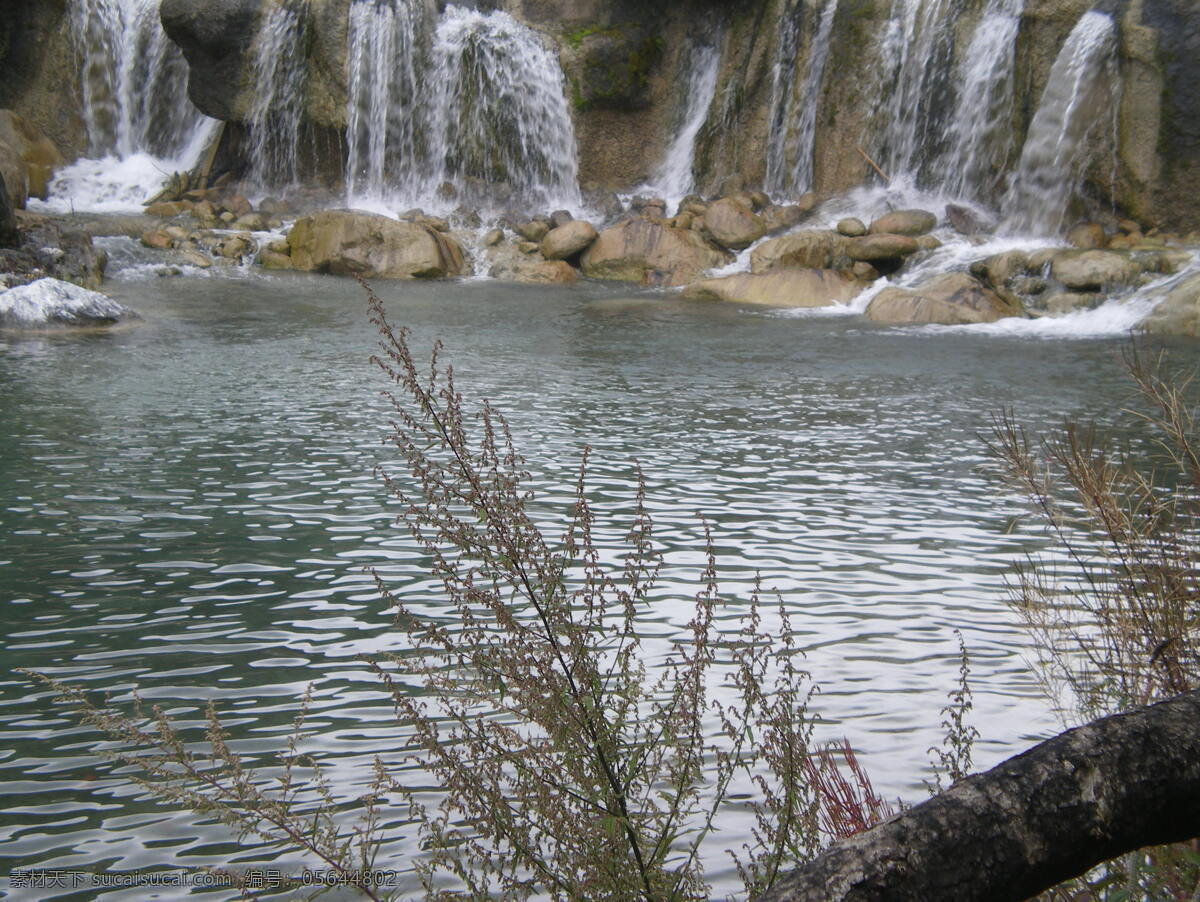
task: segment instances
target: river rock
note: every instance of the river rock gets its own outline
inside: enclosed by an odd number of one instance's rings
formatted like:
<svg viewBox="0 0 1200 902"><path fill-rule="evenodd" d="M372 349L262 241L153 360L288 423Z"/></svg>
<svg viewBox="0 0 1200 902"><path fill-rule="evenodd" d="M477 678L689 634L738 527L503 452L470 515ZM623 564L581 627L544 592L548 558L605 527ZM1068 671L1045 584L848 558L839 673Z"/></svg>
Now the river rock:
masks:
<svg viewBox="0 0 1200 902"><path fill-rule="evenodd" d="M778 268L845 269L853 264L846 251L849 240L835 231L827 230L804 230L769 240L756 247L751 254L751 272L762 273Z"/></svg>
<svg viewBox="0 0 1200 902"><path fill-rule="evenodd" d="M1141 328L1153 334L1187 336L1200 339L1200 274L1185 279L1171 290L1142 324Z"/></svg>
<svg viewBox="0 0 1200 902"><path fill-rule="evenodd" d="M769 205L763 209L759 215L763 222L767 234L771 234L788 229L798 224L806 218L811 211L798 204L788 205Z"/></svg>
<svg viewBox="0 0 1200 902"><path fill-rule="evenodd" d="M688 286L683 293L684 298L711 299L784 307L819 307L848 302L864 289L864 285L836 271L824 269L791 269L774 269L765 273L739 273L725 277L700 281Z"/></svg>
<svg viewBox="0 0 1200 902"><path fill-rule="evenodd" d="M844 218L836 223L836 231L840 234L847 237L859 237L867 234L867 227L859 218Z"/></svg>
<svg viewBox="0 0 1200 902"><path fill-rule="evenodd" d="M1030 258L1028 253L1018 250L1013 250L990 256L978 264L979 274L983 276L993 288L1000 288L1006 285L1013 278L1028 273L1030 266ZM977 267L973 264L973 273Z"/></svg>
<svg viewBox="0 0 1200 902"><path fill-rule="evenodd" d="M540 246L543 257L547 260L567 260L583 251L595 240L598 234L595 228L588 222L580 220L578 221L569 221L551 230L543 239Z"/></svg>
<svg viewBox="0 0 1200 902"><path fill-rule="evenodd" d="M454 239L419 224L395 220L383 215L356 211L329 210L298 219L288 236L292 266L298 270L394 279L437 278L460 275L464 269L464 252Z"/></svg>
<svg viewBox="0 0 1200 902"><path fill-rule="evenodd" d="M933 230L937 224L937 218L935 214L927 211L914 209L895 211L888 213L871 223L868 231L872 234L891 234L911 236L923 235Z"/></svg>
<svg viewBox="0 0 1200 902"><path fill-rule="evenodd" d="M649 285L674 286L688 284L705 271L731 262L733 256L707 243L697 231L676 229L654 221L638 218L624 221L601 232L581 257L582 273L591 278L637 282Z"/></svg>
<svg viewBox="0 0 1200 902"><path fill-rule="evenodd" d="M1077 224L1067 232L1066 239L1067 243L1076 248L1085 249L1101 249L1107 246L1108 240L1104 228L1099 224L1092 222Z"/></svg>
<svg viewBox="0 0 1200 902"><path fill-rule="evenodd" d="M555 210L550 215L550 223L553 229L559 228L575 220L573 216L568 210Z"/></svg>
<svg viewBox="0 0 1200 902"><path fill-rule="evenodd" d="M1006 317L1023 314L1021 308L995 294L966 273L948 273L936 277L914 289L889 288L879 293L871 302L866 311L867 318L876 322L892 324L938 324L951 325L990 322Z"/></svg>
<svg viewBox="0 0 1200 902"><path fill-rule="evenodd" d="M1107 286L1132 283L1141 270L1126 253L1101 250L1058 252L1051 265L1051 276L1068 289L1088 291L1099 290Z"/></svg>
<svg viewBox="0 0 1200 902"><path fill-rule="evenodd" d="M848 240L846 250L847 256L852 260L872 263L903 258L917 252L921 247L915 238L906 235L890 233L874 233Z"/></svg>
<svg viewBox="0 0 1200 902"><path fill-rule="evenodd" d="M482 243L484 247L492 247L503 241L504 237L504 233L502 229L494 228L487 231L482 238Z"/></svg>
<svg viewBox="0 0 1200 902"><path fill-rule="evenodd" d="M1072 292L1057 292L1038 299L1037 303L1033 305L1035 309L1043 311L1048 316L1060 316L1082 310L1091 309L1099 305L1103 299L1103 295L1096 293Z"/></svg>
<svg viewBox="0 0 1200 902"><path fill-rule="evenodd" d="M749 205L736 198L722 198L709 206L704 215L703 223L705 232L715 243L733 250L742 250L766 234L766 227L761 217L754 213Z"/></svg>
<svg viewBox="0 0 1200 902"><path fill-rule="evenodd" d="M142 244L147 247L164 250L172 247L174 243L173 237L164 229L151 229L143 232L140 239Z"/></svg>
<svg viewBox="0 0 1200 902"><path fill-rule="evenodd" d="M534 219L530 221L520 223L515 226L515 231L527 241L535 243L540 243L551 230L549 222Z"/></svg>
<svg viewBox="0 0 1200 902"><path fill-rule="evenodd" d="M0 292L0 328L35 328L51 326L105 326L136 317L134 312L101 293L89 290L75 284L51 278L45 278Z"/></svg>
<svg viewBox="0 0 1200 902"><path fill-rule="evenodd" d="M548 261L531 259L523 257L494 263L489 269L489 276L494 279L529 284L569 284L578 280L579 276L578 271L568 263L562 260Z"/></svg>
<svg viewBox="0 0 1200 902"><path fill-rule="evenodd" d="M968 207L954 204L947 204L945 208L946 219L959 234L969 237L992 232L995 228L994 222L986 220L977 212Z"/></svg>

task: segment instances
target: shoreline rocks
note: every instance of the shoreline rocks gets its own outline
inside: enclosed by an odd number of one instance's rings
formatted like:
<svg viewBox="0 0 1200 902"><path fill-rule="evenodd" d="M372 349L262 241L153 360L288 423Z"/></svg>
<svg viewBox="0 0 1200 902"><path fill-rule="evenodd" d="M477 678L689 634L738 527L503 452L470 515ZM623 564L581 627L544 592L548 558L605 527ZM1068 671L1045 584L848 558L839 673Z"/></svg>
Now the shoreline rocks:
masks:
<svg viewBox="0 0 1200 902"><path fill-rule="evenodd" d="M0 329L39 329L63 327L90 327L107 326L139 318L135 312L101 293L89 290L75 284L52 278L43 278L24 285L0 291Z"/></svg>
<svg viewBox="0 0 1200 902"><path fill-rule="evenodd" d="M429 226L395 219L379 214L345 210L329 210L298 219L287 236L290 266L294 270L391 279L428 279L462 275L466 268L464 252L456 240Z"/></svg>

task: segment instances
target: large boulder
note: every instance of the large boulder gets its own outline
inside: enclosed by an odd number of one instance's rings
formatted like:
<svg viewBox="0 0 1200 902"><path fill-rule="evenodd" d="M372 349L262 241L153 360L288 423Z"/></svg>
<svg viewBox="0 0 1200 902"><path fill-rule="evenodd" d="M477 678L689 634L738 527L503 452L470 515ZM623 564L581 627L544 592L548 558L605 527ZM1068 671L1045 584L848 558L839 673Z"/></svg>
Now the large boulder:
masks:
<svg viewBox="0 0 1200 902"><path fill-rule="evenodd" d="M331 210L298 219L288 236L292 268L299 270L393 279L438 278L461 275L465 265L462 248L455 240L434 229L421 224L395 220L383 215L357 211Z"/></svg>
<svg viewBox="0 0 1200 902"><path fill-rule="evenodd" d="M915 238L897 233L874 233L848 240L846 247L847 256L853 261L860 261L870 263L901 259L917 252L922 247Z"/></svg>
<svg viewBox="0 0 1200 902"><path fill-rule="evenodd" d="M1200 274L1186 279L1172 289L1142 324L1144 330L1155 334L1178 335L1200 338Z"/></svg>
<svg viewBox="0 0 1200 902"><path fill-rule="evenodd" d="M588 222L580 220L566 222L548 232L541 242L540 250L547 261L567 260L585 250L598 236L596 229Z"/></svg>
<svg viewBox="0 0 1200 902"><path fill-rule="evenodd" d="M784 307L820 307L847 303L863 290L864 285L836 271L824 269L805 269L785 268L763 273L741 273L721 278L703 280L690 285L683 293L683 297L721 300Z"/></svg>
<svg viewBox="0 0 1200 902"><path fill-rule="evenodd" d="M736 198L722 198L708 206L703 218L703 227L707 235L716 243L733 250L741 250L755 242L766 233L766 225L760 217L752 211L751 207Z"/></svg>
<svg viewBox="0 0 1200 902"><path fill-rule="evenodd" d="M935 214L922 210L901 210L888 213L877 219L870 224L868 231L872 234L893 234L915 236L926 234L934 229L937 224L937 218Z"/></svg>
<svg viewBox="0 0 1200 902"><path fill-rule="evenodd" d="M1003 299L966 273L951 273L938 276L914 289L889 288L882 291L872 300L866 311L867 318L876 322L891 324L936 324L953 325L991 322L1005 317L1021 315L1023 311L1012 303Z"/></svg>
<svg viewBox="0 0 1200 902"><path fill-rule="evenodd" d="M60 326L106 326L125 320L137 318L134 312L106 296L71 283L51 278L45 278L0 292L0 328L32 329Z"/></svg>
<svg viewBox="0 0 1200 902"><path fill-rule="evenodd" d="M647 219L637 218L627 220L601 232L580 258L583 274L591 278L636 282L647 285L676 286L690 283L707 270L725 265L733 259L731 255L711 245L696 231L678 229Z"/></svg>
<svg viewBox="0 0 1200 902"><path fill-rule="evenodd" d="M10 147L24 167L27 196L46 199L49 183L55 170L65 164L65 160L53 143L35 126L11 110L0 110L0 144Z"/></svg>
<svg viewBox="0 0 1200 902"><path fill-rule="evenodd" d="M162 0L159 10L162 24L169 38L181 48L189 65L188 94L193 103L207 115L228 121L239 121L245 117L250 93L239 89L249 50L255 38L264 4L258 0Z"/></svg>
<svg viewBox="0 0 1200 902"><path fill-rule="evenodd" d="M828 230L804 230L769 240L756 247L751 254L751 270L756 274L779 268L845 269L850 267L853 262L846 253L849 240L837 232Z"/></svg>
<svg viewBox="0 0 1200 902"><path fill-rule="evenodd" d="M1098 290L1114 285L1130 284L1142 270L1128 253L1102 250L1063 251L1054 257L1051 267L1051 276L1069 289L1085 291Z"/></svg>

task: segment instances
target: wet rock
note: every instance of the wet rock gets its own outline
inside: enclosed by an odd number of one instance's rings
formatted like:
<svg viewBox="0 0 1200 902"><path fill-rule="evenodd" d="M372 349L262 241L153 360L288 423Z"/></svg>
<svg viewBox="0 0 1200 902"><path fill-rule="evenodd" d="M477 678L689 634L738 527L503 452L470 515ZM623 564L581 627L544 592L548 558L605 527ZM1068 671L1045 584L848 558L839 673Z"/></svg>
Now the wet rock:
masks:
<svg viewBox="0 0 1200 902"><path fill-rule="evenodd" d="M703 220L704 230L715 243L733 250L742 250L766 234L766 227L761 218L754 213L749 206L734 198L724 198L708 206Z"/></svg>
<svg viewBox="0 0 1200 902"><path fill-rule="evenodd" d="M234 227L238 229L252 231L264 231L267 227L267 219L260 213L249 213L239 216L234 223Z"/></svg>
<svg viewBox="0 0 1200 902"><path fill-rule="evenodd" d="M181 253L180 258L185 264L202 269L209 269L213 264L212 259L202 252L195 250L186 250ZM290 267L292 261L289 256L288 261Z"/></svg>
<svg viewBox="0 0 1200 902"><path fill-rule="evenodd" d="M543 239L540 248L545 260L568 260L586 249L596 238L598 234L596 230L589 222L581 221L569 221L551 230Z"/></svg>
<svg viewBox="0 0 1200 902"><path fill-rule="evenodd" d="M888 213L871 223L868 231L872 234L891 234L909 236L916 236L925 234L933 230L937 224L937 218L935 214L922 210L901 210Z"/></svg>
<svg viewBox="0 0 1200 902"><path fill-rule="evenodd" d="M847 237L859 237L867 234L867 227L860 219L854 218L846 218L838 221L836 225L836 231L840 234Z"/></svg>
<svg viewBox="0 0 1200 902"><path fill-rule="evenodd" d="M522 254L531 255L539 252L540 248L540 244L532 241L519 241L516 243L516 247Z"/></svg>
<svg viewBox="0 0 1200 902"><path fill-rule="evenodd" d="M872 263L903 258L919 251L920 246L915 238L906 235L890 233L875 233L847 240L846 253L851 260Z"/></svg>
<svg viewBox="0 0 1200 902"><path fill-rule="evenodd" d="M1027 253L1019 250L1015 250L994 255L985 259L977 265L981 272L975 274L984 277L993 288L998 288L1007 284L1009 280L1028 271L1030 266L1030 258ZM975 273L976 265L972 264L972 272Z"/></svg>
<svg viewBox="0 0 1200 902"><path fill-rule="evenodd" d="M1081 251L1061 252L1055 256L1051 265L1051 274L1054 279L1069 289L1089 291L1098 290L1108 286L1132 283L1140 270L1127 254L1101 250L1087 250Z"/></svg>
<svg viewBox="0 0 1200 902"><path fill-rule="evenodd" d="M791 228L801 222L810 215L810 211L797 204L790 205L770 205L763 209L760 215L767 234L771 234Z"/></svg>
<svg viewBox="0 0 1200 902"><path fill-rule="evenodd" d="M769 240L756 247L751 254L751 272L762 273L776 268L789 267L820 269L841 269L851 267L852 261L846 252L850 240L831 230L805 230Z"/></svg>
<svg viewBox="0 0 1200 902"><path fill-rule="evenodd" d="M563 260L550 261L522 258L520 259L494 263L489 270L489 277L499 280L530 284L571 284L579 279L579 271Z"/></svg>
<svg viewBox="0 0 1200 902"><path fill-rule="evenodd" d="M695 231L677 229L645 219L630 219L602 231L581 257L581 264L585 275L592 278L628 281L651 285L682 285L693 281L704 271L727 264L734 257L708 243Z"/></svg>
<svg viewBox="0 0 1200 902"><path fill-rule="evenodd" d="M163 250L171 248L174 243L174 238L163 229L152 229L143 232L140 239L142 244L147 247Z"/></svg>
<svg viewBox="0 0 1200 902"><path fill-rule="evenodd" d="M607 189L593 188L582 191L582 199L587 208L597 214L604 223L610 222L620 216L624 211L624 207L616 193Z"/></svg>
<svg viewBox="0 0 1200 902"><path fill-rule="evenodd" d="M1187 336L1200 339L1200 274L1186 279L1171 289L1146 320L1142 323L1141 328L1153 334Z"/></svg>
<svg viewBox="0 0 1200 902"><path fill-rule="evenodd" d="M550 213L550 222L552 229L557 229L573 221L574 218L570 212L566 210L558 210Z"/></svg>
<svg viewBox="0 0 1200 902"><path fill-rule="evenodd" d="M492 247L500 243L504 238L504 233L502 229L494 228L487 231L482 238L482 243L484 247Z"/></svg>
<svg viewBox="0 0 1200 902"><path fill-rule="evenodd" d="M951 273L938 276L914 289L889 288L879 293L868 306L866 314L872 321L891 324L939 324L950 325L991 322L1004 317L1023 315L1023 309L992 292L966 273Z"/></svg>
<svg viewBox="0 0 1200 902"><path fill-rule="evenodd" d="M935 250L943 246L943 241L932 235L926 234L916 238L919 249L923 251L930 251Z"/></svg>
<svg viewBox="0 0 1200 902"><path fill-rule="evenodd" d="M959 234L969 237L991 233L995 228L995 223L968 207L954 204L947 204L945 208L946 219Z"/></svg>
<svg viewBox="0 0 1200 902"><path fill-rule="evenodd" d="M329 210L302 218L296 222L288 236L292 266L299 270L395 279L436 278L460 275L465 266L463 252L455 240L437 231L416 223L398 221L382 215L355 211Z"/></svg>
<svg viewBox="0 0 1200 902"><path fill-rule="evenodd" d="M882 275L878 269L869 263L860 261L854 263L851 269L853 276L860 281L870 282L879 279Z"/></svg>
<svg viewBox="0 0 1200 902"><path fill-rule="evenodd" d="M691 229L695 221L694 217L689 213L684 212L676 215L672 220L668 221L668 224L674 227L682 229Z"/></svg>
<svg viewBox="0 0 1200 902"><path fill-rule="evenodd" d="M764 192L756 191L748 195L752 210L757 213L761 211L770 204L770 198Z"/></svg>
<svg viewBox="0 0 1200 902"><path fill-rule="evenodd" d="M0 292L0 327L22 329L62 326L75 326L90 327L111 325L121 321L138 318L134 312L103 294L83 288L75 284L51 278L44 278L36 281Z"/></svg>
<svg viewBox="0 0 1200 902"><path fill-rule="evenodd" d="M146 215L167 219L173 218L186 212L192 210L194 206L193 202L184 200L185 201L163 201L148 205L145 209Z"/></svg>
<svg viewBox="0 0 1200 902"><path fill-rule="evenodd" d="M1058 292L1039 299L1034 308L1041 311L1050 316L1059 316L1096 307L1103 301L1103 295L1096 293L1068 292Z"/></svg>
<svg viewBox="0 0 1200 902"><path fill-rule="evenodd" d="M1067 243L1076 248L1085 249L1101 249L1107 246L1108 240L1104 229L1100 224L1088 222L1076 225L1067 232L1066 239Z"/></svg>
<svg viewBox="0 0 1200 902"><path fill-rule="evenodd" d="M269 247L261 251L258 258L258 263L266 269L273 270L286 270L292 268L291 259L289 254L280 252Z"/></svg>
<svg viewBox="0 0 1200 902"><path fill-rule="evenodd" d="M549 223L537 220L531 220L516 225L514 230L523 238L527 241L535 243L540 243L543 238L549 233L550 229Z"/></svg>
<svg viewBox="0 0 1200 902"><path fill-rule="evenodd" d="M740 273L721 278L704 280L692 284L684 290L683 297L722 300L744 303L783 307L819 307L848 302L864 289L864 285L836 271L824 269L791 269L774 269L765 273Z"/></svg>
<svg viewBox="0 0 1200 902"><path fill-rule="evenodd" d="M49 183L56 169L64 165L64 158L52 141L35 125L12 110L0 110L0 143L10 148L23 168L23 175L27 196L46 199Z"/></svg>

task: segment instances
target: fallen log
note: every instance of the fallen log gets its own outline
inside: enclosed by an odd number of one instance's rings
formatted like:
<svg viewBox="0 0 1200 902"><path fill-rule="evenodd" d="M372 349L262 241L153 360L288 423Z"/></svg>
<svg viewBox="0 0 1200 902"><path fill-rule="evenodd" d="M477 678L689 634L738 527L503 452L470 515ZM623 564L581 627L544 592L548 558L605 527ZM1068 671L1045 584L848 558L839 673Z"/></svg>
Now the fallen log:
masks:
<svg viewBox="0 0 1200 902"><path fill-rule="evenodd" d="M946 791L869 830L835 844L811 862L784 876L761 900L765 902L932 902L1019 902L1127 851L1200 837L1200 690L1154 705L1098 720L1057 736L981 774L964 779Z"/></svg>

